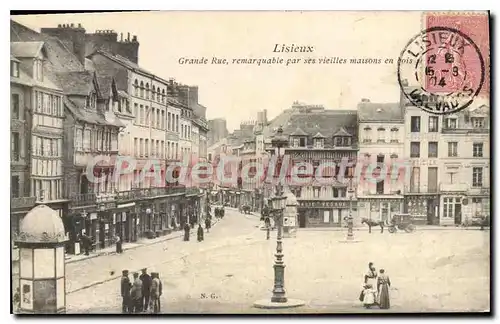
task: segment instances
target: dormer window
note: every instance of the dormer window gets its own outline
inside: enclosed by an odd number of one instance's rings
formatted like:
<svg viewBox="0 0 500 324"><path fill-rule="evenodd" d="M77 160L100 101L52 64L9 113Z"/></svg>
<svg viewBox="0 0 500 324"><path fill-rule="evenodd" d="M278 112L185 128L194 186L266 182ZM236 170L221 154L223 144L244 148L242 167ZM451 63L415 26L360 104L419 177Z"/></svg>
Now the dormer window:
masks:
<svg viewBox="0 0 500 324"><path fill-rule="evenodd" d="M14 77L18 78L19 76L19 62L13 61L11 61L11 76Z"/></svg>
<svg viewBox="0 0 500 324"><path fill-rule="evenodd" d="M43 81L43 61L39 59L35 59L34 62L34 69L33 71L34 79L39 81Z"/></svg>
<svg viewBox="0 0 500 324"><path fill-rule="evenodd" d="M336 146L343 147L347 147L352 145L352 135L349 133L342 127L340 130L333 135L334 145Z"/></svg>
<svg viewBox="0 0 500 324"><path fill-rule="evenodd" d="M318 132L313 138L313 142L314 148L324 148L324 138L325 138L322 134Z"/></svg>
<svg viewBox="0 0 500 324"><path fill-rule="evenodd" d="M380 126L377 130L378 137L377 140L378 143L384 143L385 141L385 128L381 127Z"/></svg>
<svg viewBox="0 0 500 324"><path fill-rule="evenodd" d="M97 104L97 97L95 93L95 92L92 91L87 98L86 106L89 108L95 108Z"/></svg>
<svg viewBox="0 0 500 324"><path fill-rule="evenodd" d="M305 147L306 145L306 138L304 137L300 137L299 140L299 146L301 147Z"/></svg>

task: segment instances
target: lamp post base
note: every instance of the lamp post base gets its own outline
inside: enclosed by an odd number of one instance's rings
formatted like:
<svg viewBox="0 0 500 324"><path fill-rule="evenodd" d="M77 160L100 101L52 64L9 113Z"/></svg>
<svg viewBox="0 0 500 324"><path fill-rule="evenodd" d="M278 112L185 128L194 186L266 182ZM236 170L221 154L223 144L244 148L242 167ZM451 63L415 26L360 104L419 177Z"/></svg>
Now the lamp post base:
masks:
<svg viewBox="0 0 500 324"><path fill-rule="evenodd" d="M357 243L362 242L361 240L349 239L343 239L345 240L340 240L337 242L342 243Z"/></svg>
<svg viewBox="0 0 500 324"><path fill-rule="evenodd" d="M269 299L264 299L254 302L253 306L257 308L266 309L280 309L293 308L303 306L305 305L305 302L301 300L288 298L286 302L273 302Z"/></svg>

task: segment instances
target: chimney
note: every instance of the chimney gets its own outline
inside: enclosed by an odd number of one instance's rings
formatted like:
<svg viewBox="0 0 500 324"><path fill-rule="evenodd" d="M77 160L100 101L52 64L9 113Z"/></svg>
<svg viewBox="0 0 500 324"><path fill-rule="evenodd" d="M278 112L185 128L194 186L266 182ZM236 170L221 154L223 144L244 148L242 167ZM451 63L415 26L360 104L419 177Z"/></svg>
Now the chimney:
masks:
<svg viewBox="0 0 500 324"><path fill-rule="evenodd" d="M72 22L71 24L71 28L74 28L74 24Z"/></svg>
<svg viewBox="0 0 500 324"><path fill-rule="evenodd" d="M78 28L82 28L82 27L81 23L78 23Z"/></svg>
<svg viewBox="0 0 500 324"><path fill-rule="evenodd" d="M361 101L361 102L365 103L369 103L370 101L370 100L366 98L362 98Z"/></svg>
<svg viewBox="0 0 500 324"><path fill-rule="evenodd" d="M123 33L120 33L120 42L123 42Z"/></svg>
<svg viewBox="0 0 500 324"><path fill-rule="evenodd" d="M73 53L77 57L81 64L85 64L85 30L83 27L78 29L74 28L74 24L62 24L61 28L59 24L57 28L52 27L48 28L41 28L41 33L60 39ZM78 25L81 26L81 24Z"/></svg>
<svg viewBox="0 0 500 324"><path fill-rule="evenodd" d="M137 36L135 35L133 35L132 42L137 42Z"/></svg>
<svg viewBox="0 0 500 324"><path fill-rule="evenodd" d="M127 41L130 41L130 32L126 33L128 34L127 39Z"/></svg>
<svg viewBox="0 0 500 324"><path fill-rule="evenodd" d="M62 28L62 24L58 24L58 28Z"/></svg>

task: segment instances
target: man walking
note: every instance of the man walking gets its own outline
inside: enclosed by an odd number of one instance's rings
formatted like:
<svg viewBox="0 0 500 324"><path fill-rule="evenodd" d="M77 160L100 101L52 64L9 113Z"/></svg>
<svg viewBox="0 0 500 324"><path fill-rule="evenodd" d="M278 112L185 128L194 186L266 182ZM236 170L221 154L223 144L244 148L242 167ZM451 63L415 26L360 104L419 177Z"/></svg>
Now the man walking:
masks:
<svg viewBox="0 0 500 324"><path fill-rule="evenodd" d="M115 237L116 249L116 253L119 254L123 252L122 247L122 243L121 239L119 235L116 235Z"/></svg>
<svg viewBox="0 0 500 324"><path fill-rule="evenodd" d="M142 283L142 299L143 297L142 304L142 311L147 311L149 306L150 300L151 288L152 280L151 275L147 274L147 270L145 267L143 270L142 268L142 273L139 277Z"/></svg>
<svg viewBox="0 0 500 324"><path fill-rule="evenodd" d="M190 235L190 225L186 222L184 226L184 241L189 241Z"/></svg>
<svg viewBox="0 0 500 324"><path fill-rule="evenodd" d="M140 313L142 310L142 282L139 278L139 277L138 273L134 273L133 276L134 280L130 294L132 299L133 307L133 312L136 313Z"/></svg>
<svg viewBox="0 0 500 324"><path fill-rule="evenodd" d="M207 232L208 234L211 226L211 220L208 216L205 220L205 225Z"/></svg>
<svg viewBox="0 0 500 324"><path fill-rule="evenodd" d="M129 272L128 270L123 270L122 272L121 285L122 307L122 313L131 313L132 311L132 306L130 292L132 286L130 280L128 276Z"/></svg>

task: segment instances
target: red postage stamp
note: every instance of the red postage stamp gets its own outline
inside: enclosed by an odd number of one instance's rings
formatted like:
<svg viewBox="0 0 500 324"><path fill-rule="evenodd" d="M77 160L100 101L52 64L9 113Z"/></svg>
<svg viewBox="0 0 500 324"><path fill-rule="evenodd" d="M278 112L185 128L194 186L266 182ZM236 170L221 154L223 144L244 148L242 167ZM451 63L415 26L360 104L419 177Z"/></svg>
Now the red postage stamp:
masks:
<svg viewBox="0 0 500 324"><path fill-rule="evenodd" d="M406 97L414 104L429 112L437 114L447 114L459 111L469 106L477 96L489 93L489 14L467 13L425 13L424 20L425 29L411 39L400 55L398 63L398 78ZM409 83L413 87L404 87L402 81Z"/></svg>

